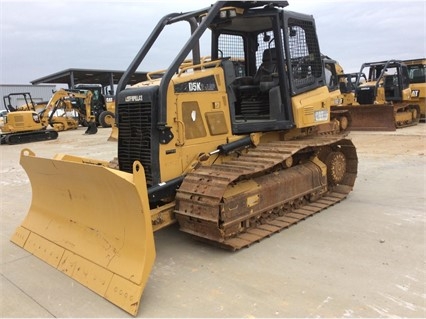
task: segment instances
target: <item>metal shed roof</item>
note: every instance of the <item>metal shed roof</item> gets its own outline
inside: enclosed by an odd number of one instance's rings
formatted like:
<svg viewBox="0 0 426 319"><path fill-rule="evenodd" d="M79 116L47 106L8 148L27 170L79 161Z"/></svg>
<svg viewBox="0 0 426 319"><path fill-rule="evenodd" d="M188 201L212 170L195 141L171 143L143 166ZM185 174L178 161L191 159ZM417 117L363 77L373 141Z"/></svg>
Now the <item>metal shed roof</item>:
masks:
<svg viewBox="0 0 426 319"><path fill-rule="evenodd" d="M118 83L125 71L109 70L87 69L70 68L65 70L42 77L30 82L34 85L44 83L67 84L71 88L78 84L100 84L103 86L112 86ZM132 85L147 79L147 72L135 72L131 77L128 84Z"/></svg>

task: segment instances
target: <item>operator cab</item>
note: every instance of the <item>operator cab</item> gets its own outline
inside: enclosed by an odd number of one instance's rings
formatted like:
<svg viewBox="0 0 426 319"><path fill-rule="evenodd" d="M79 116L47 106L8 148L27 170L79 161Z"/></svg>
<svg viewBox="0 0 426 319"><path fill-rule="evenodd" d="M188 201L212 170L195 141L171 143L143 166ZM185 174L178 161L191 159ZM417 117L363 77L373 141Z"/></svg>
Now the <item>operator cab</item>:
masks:
<svg viewBox="0 0 426 319"><path fill-rule="evenodd" d="M141 160L148 185L155 185L164 180L171 180L172 170L159 167L165 162L159 158L175 159L177 166L183 168L188 167L190 161L203 150L217 149L220 145L230 144L235 148L252 143L249 135L258 132L286 132L294 128L302 130L307 134L313 127L329 123L331 118L329 95L325 82L321 53L312 16L283 10L288 5L287 1L262 2L218 1L209 8L186 13L173 13L166 16L158 23L118 83L116 92L118 139L118 155L120 171L132 172L134 160ZM126 89L132 76L143 62L165 27L180 22L188 22L191 34L168 68L148 73L148 80ZM200 46L206 44L200 39L205 35L210 37L207 50L201 50ZM201 58L201 51L210 57ZM179 157L183 151L187 154L185 158ZM243 144L231 144L233 140Z"/></svg>
<svg viewBox="0 0 426 319"><path fill-rule="evenodd" d="M270 6L259 14L257 8L224 8L210 26L212 33L212 60L221 59L225 73L231 112L232 126L234 134L241 134L256 131L285 130L294 127L294 121L291 104L291 97L324 85L325 82L320 51L316 35L314 21L312 17L281 10L276 7ZM282 8L288 4L284 1L274 5Z"/></svg>
<svg viewBox="0 0 426 319"><path fill-rule="evenodd" d="M383 91L383 102L400 102L404 100L404 95L409 95L409 76L407 66L402 61L394 60L388 60L390 61L385 61L369 63L364 63L361 68L360 74L368 73L368 78L365 84L361 84L359 79L357 79L356 90L356 97L359 104L374 104L379 98L380 92Z"/></svg>

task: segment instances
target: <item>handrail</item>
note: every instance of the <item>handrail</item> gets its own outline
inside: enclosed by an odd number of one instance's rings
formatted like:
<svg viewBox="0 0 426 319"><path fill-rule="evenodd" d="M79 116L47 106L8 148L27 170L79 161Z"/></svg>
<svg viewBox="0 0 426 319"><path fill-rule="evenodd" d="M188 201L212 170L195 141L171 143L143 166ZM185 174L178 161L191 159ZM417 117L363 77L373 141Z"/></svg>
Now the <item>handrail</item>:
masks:
<svg viewBox="0 0 426 319"><path fill-rule="evenodd" d="M221 60L213 60L215 61L203 62L199 64L193 65L192 65L181 68L178 74L178 77L182 75L181 74L190 69L203 68L205 68L209 66L219 67L221 63Z"/></svg>

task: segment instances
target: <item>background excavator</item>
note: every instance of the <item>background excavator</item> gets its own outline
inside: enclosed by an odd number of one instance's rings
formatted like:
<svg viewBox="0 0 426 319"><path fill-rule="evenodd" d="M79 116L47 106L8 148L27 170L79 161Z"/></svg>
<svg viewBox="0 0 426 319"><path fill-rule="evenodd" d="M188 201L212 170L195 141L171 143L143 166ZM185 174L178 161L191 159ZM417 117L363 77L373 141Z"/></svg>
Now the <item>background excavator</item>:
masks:
<svg viewBox="0 0 426 319"><path fill-rule="evenodd" d="M218 1L208 8L184 13L171 13L160 20L120 80L116 97L118 135L117 158L111 162L60 154L51 159L37 157L30 149L22 149L20 161L30 180L33 194L31 206L25 219L12 237L12 241L133 315L137 315L141 296L155 260L154 231L178 222L181 230L200 240L232 250L241 249L309 217L346 198L355 184L358 163L356 149L340 125L347 121L344 111L332 116L330 109L330 100L313 16L284 10L288 1L262 2ZM185 44L166 69L150 73L146 81L127 88L128 81L146 57L166 26L173 27L178 23L189 24L191 32ZM210 36L208 57L201 57L200 38Z"/></svg>
<svg viewBox="0 0 426 319"><path fill-rule="evenodd" d="M407 65L411 92L411 101L419 105L420 107L420 121L425 122L426 120L426 57L421 59L414 59L402 61Z"/></svg>
<svg viewBox="0 0 426 319"><path fill-rule="evenodd" d="M113 112L115 107L115 103L113 99L105 100L104 95L99 95L98 86L92 86L76 89L60 89L54 92L49 101L44 102L34 103L31 97L30 93L12 93L3 97L4 104L8 112L3 121L1 140L1 144L13 144L44 140L57 138L58 134L52 133L52 129L45 129L50 126L56 132L74 129L78 129L79 125L87 127L85 134L96 134L98 125L105 127L110 127L115 121ZM12 106L12 97L16 95L22 96L25 104L17 106ZM104 109L108 106L108 110Z"/></svg>
<svg viewBox="0 0 426 319"><path fill-rule="evenodd" d="M44 103L44 107L39 113L41 121L45 126L50 125L55 131L64 131L78 128L80 124L88 127L85 134L95 134L97 131L97 126L95 122L95 117L92 113L91 109L93 93L89 90L80 90L60 89L55 91L49 101Z"/></svg>
<svg viewBox="0 0 426 319"><path fill-rule="evenodd" d="M38 112L39 109L43 109L45 106L34 103L31 96L28 92L22 93L12 93L3 97L4 105L8 113L3 118L3 124L1 128L0 143L3 144L17 144L55 139L58 137L58 133L52 129L47 129L48 124L42 122ZM25 104L17 106L12 106L12 96L21 96L25 102Z"/></svg>

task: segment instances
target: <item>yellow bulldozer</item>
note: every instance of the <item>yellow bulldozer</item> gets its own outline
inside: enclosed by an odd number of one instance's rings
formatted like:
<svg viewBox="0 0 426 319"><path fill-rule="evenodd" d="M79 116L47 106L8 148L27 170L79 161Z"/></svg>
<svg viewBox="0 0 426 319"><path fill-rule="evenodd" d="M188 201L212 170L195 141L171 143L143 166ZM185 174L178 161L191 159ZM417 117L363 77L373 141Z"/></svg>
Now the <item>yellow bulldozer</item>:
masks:
<svg viewBox="0 0 426 319"><path fill-rule="evenodd" d="M410 87L411 91L411 102L416 103L420 106L420 121L425 122L426 120L426 58L422 58L420 59L416 59L406 60L402 61L407 65L408 70Z"/></svg>
<svg viewBox="0 0 426 319"><path fill-rule="evenodd" d="M380 61L381 62L364 63L361 67L360 73L346 74L338 72L334 74L340 89L341 97L338 104L332 104L332 112L343 110L349 112L351 130L360 130L393 131L399 128L418 124L420 117L420 107L416 100L413 99L410 86L407 66L402 61L396 60ZM332 65L331 59L329 62Z"/></svg>
<svg viewBox="0 0 426 319"><path fill-rule="evenodd" d="M343 67L335 60L329 57L324 55L323 58L324 66L326 77L327 84L330 94L330 100L331 106L338 106L359 105L356 101L355 94L356 82L361 83L367 81L367 76L363 73L355 72L349 73L345 73Z"/></svg>
<svg viewBox="0 0 426 319"><path fill-rule="evenodd" d="M116 159L110 162L59 153L52 159L38 157L29 149L22 150L20 160L32 185L32 202L25 219L12 236L12 241L133 315L138 313L140 299L154 263L155 247L153 232L177 222L181 230L199 240L231 250L236 250L246 247L307 218L345 199L353 188L356 179L358 162L356 148L340 125L347 120L343 111L333 116L313 16L285 10L288 1L260 2L220 1L207 8L184 13L171 13L160 20L120 80L116 96L118 138ZM186 42L167 68L151 72L148 80L128 88L128 82L166 27L174 27L178 23L188 23L191 31ZM208 51L204 51L199 38L211 35ZM205 58L200 52L208 52Z"/></svg>
<svg viewBox="0 0 426 319"><path fill-rule="evenodd" d="M48 125L41 120L38 110L45 108L33 102L30 92L24 92L22 93L12 93L5 96L3 98L4 105L7 111L6 115L3 118L3 124L1 127L0 144L17 144L55 139L58 137L58 133L52 129L47 129ZM25 101L25 104L17 106L12 106L12 98L19 96Z"/></svg>

